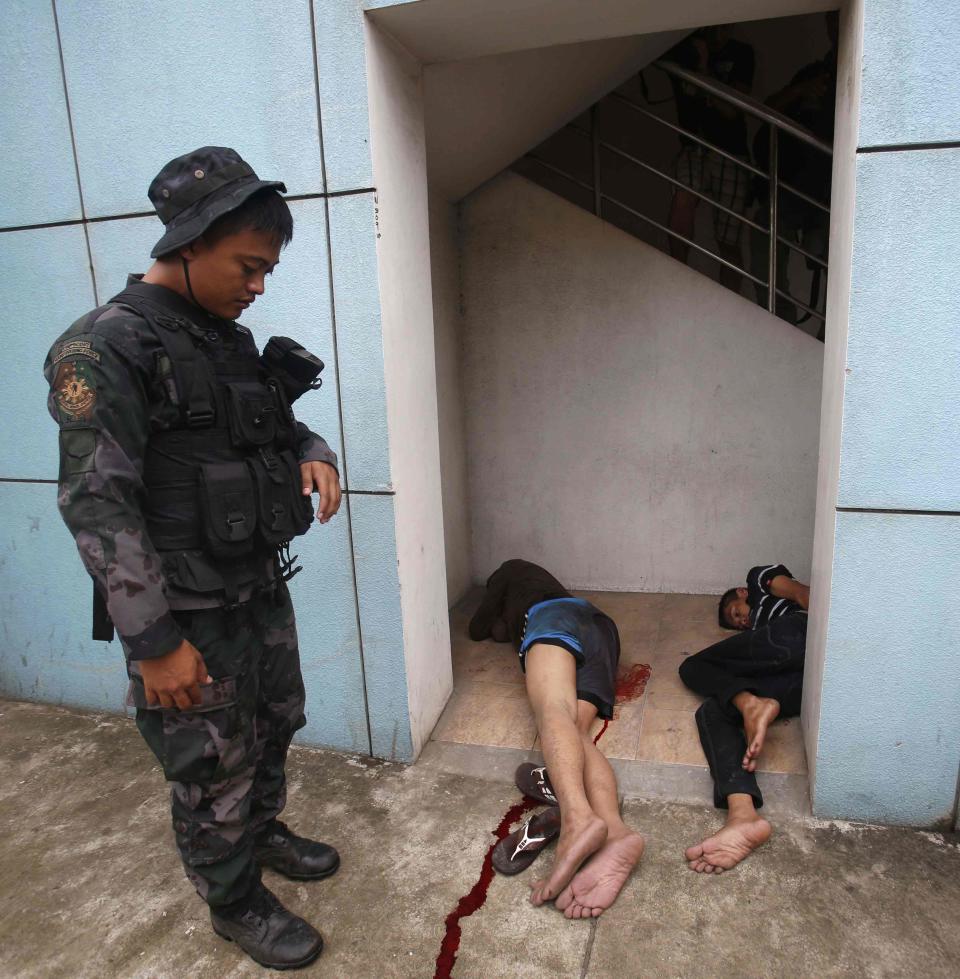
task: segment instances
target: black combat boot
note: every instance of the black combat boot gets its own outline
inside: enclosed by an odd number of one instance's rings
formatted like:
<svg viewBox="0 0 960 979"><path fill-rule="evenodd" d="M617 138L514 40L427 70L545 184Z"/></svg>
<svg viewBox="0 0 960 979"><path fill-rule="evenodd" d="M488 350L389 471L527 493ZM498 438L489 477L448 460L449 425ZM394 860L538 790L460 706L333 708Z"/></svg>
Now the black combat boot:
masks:
<svg viewBox="0 0 960 979"><path fill-rule="evenodd" d="M261 966L282 970L303 967L314 961L323 950L323 940L319 932L303 919L286 909L268 889L258 882L247 896L231 904L210 909L212 927L216 933L227 940L234 941Z"/></svg>
<svg viewBox="0 0 960 979"><path fill-rule="evenodd" d="M278 820L271 820L256 836L254 843L255 858L262 867L268 867L292 879L301 880L321 879L332 875L339 867L340 859L336 850L329 845L300 837L291 832L285 824Z"/></svg>

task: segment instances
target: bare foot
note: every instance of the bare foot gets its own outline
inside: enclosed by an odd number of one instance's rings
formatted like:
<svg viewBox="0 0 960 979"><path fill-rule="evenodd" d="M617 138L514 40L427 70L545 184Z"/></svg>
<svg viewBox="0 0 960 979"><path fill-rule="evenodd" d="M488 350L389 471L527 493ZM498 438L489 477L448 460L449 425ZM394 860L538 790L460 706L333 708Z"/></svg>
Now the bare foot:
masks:
<svg viewBox="0 0 960 979"><path fill-rule="evenodd" d="M715 835L707 838L702 843L687 848L685 855L690 869L703 873L718 873L732 868L770 838L772 831L770 824L755 812L752 817L730 817L724 827Z"/></svg>
<svg viewBox="0 0 960 979"><path fill-rule="evenodd" d="M779 701L769 698L763 698L747 693L739 703L736 697L734 703L741 711L748 748L742 761L743 769L750 772L755 771L769 725L776 719L780 711Z"/></svg>
<svg viewBox="0 0 960 979"><path fill-rule="evenodd" d="M555 860L549 878L531 883L531 902L537 906L554 899L566 886L584 861L603 846L607 837L607 827L603 820L592 814L588 819L576 825L568 826L568 822L562 822Z"/></svg>
<svg viewBox="0 0 960 979"><path fill-rule="evenodd" d="M563 910L566 918L586 918L597 917L613 904L643 853L645 842L640 834L629 831L608 841L573 878L556 900L557 908Z"/></svg>

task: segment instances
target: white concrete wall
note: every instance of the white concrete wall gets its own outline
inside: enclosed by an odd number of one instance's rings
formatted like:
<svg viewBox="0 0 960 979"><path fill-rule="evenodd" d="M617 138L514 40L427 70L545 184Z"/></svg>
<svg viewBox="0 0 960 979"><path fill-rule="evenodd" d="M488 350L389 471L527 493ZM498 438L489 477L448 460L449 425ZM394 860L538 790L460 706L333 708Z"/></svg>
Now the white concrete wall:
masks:
<svg viewBox="0 0 960 979"><path fill-rule="evenodd" d="M366 39L373 172L378 202L377 247L391 472L394 489L396 552L413 757L419 753L452 690L441 494L425 149L420 65L397 44L367 22Z"/></svg>
<svg viewBox="0 0 960 979"><path fill-rule="evenodd" d="M464 409L462 383L462 336L460 326L460 256L458 236L458 209L433 193L431 187L430 206L430 249L436 360L438 420L448 605L453 606L465 593L471 585L471 558Z"/></svg>
<svg viewBox="0 0 960 979"><path fill-rule="evenodd" d="M831 211L830 261L824 358L824 374L817 495L818 520L814 542L811 590L811 611L805 667L802 720L812 793L816 785L817 753L824 667L834 557L840 461L840 448L851 285L853 233L863 38L863 0L850 0L841 14Z"/></svg>
<svg viewBox="0 0 960 979"><path fill-rule="evenodd" d="M427 160L431 190L452 201L459 200L649 63L682 37L684 32L667 32L527 50L470 60L429 65L424 70L424 98L427 132Z"/></svg>
<svg viewBox="0 0 960 979"><path fill-rule="evenodd" d="M463 201L461 224L469 494L471 502L474 579L481 580L506 557L521 556L544 564L571 586L620 590L717 592L739 581L751 563L781 559L801 578L808 577L813 533L823 346L816 341L650 247L516 175L505 173Z"/></svg>

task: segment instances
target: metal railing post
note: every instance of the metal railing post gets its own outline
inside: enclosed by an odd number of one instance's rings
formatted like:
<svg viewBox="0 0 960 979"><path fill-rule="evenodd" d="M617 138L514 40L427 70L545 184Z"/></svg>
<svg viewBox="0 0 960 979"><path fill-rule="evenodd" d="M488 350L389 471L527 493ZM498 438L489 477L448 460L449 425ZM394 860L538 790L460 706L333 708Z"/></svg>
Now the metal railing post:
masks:
<svg viewBox="0 0 960 979"><path fill-rule="evenodd" d="M769 152L769 245L768 268L768 311L775 315L777 294L776 283L777 248L778 240L778 129L776 125L768 124L770 129Z"/></svg>
<svg viewBox="0 0 960 979"><path fill-rule="evenodd" d="M598 103L591 108L591 128L592 150L594 203L594 212L596 216L601 217L602 201L600 167L600 146L601 142L599 128L599 118Z"/></svg>

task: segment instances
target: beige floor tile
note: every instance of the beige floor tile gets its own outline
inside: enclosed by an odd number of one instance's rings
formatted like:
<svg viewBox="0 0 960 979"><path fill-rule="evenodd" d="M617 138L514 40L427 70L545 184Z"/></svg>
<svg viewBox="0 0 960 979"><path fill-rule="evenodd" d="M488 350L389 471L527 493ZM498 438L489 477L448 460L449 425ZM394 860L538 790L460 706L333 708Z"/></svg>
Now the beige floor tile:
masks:
<svg viewBox="0 0 960 979"><path fill-rule="evenodd" d="M456 690L447 705L432 735L432 740L502 747L531 748L536 735L535 722L523 689L507 684L472 681L462 690Z"/></svg>
<svg viewBox="0 0 960 979"><path fill-rule="evenodd" d="M664 593L615 592L576 591L576 595L587 599L603 611L615 618L619 614L648 614L656 616L662 608L666 597Z"/></svg>
<svg viewBox="0 0 960 979"><path fill-rule="evenodd" d="M807 769L800 718L794 717L777 721L769 728L758 766L758 772L773 772L793 774L805 774Z"/></svg>
<svg viewBox="0 0 960 979"><path fill-rule="evenodd" d="M693 715L687 711L658 709L647 706L644 711L637 755L637 760L644 760L707 767L699 740Z"/></svg>
<svg viewBox="0 0 960 979"><path fill-rule="evenodd" d="M614 708L614 717L608 724L597 744L600 749L607 758L635 760L636 756L642 722L643 708L642 703L630 703ZM603 721L596 719L591 729L591 736L595 738L603 728Z"/></svg>
<svg viewBox="0 0 960 979"><path fill-rule="evenodd" d="M621 667L637 664L651 664L655 658L656 642L638 640L632 641L621 634L621 648L620 663Z"/></svg>
<svg viewBox="0 0 960 979"><path fill-rule="evenodd" d="M454 686L457 690L463 682L487 681L524 686L524 675L520 667L517 654L512 644L488 642L474 643L467 639L455 639L453 643L453 668Z"/></svg>
<svg viewBox="0 0 960 979"><path fill-rule="evenodd" d="M696 711L703 699L687 688L683 683L678 673L679 664L686 658L682 655L664 656L656 659L652 667L651 677L647 687L647 704L650 708L689 711Z"/></svg>
<svg viewBox="0 0 960 979"><path fill-rule="evenodd" d="M734 634L730 631L721 629L717 625L706 622L692 622L685 624L672 624L662 620L655 650L659 652L684 653L693 654Z"/></svg>
<svg viewBox="0 0 960 979"><path fill-rule="evenodd" d="M663 617L670 619L677 618L694 618L701 619L710 617L711 615L715 618L719 596L696 594L688 594L672 593L665 595L662 610Z"/></svg>

